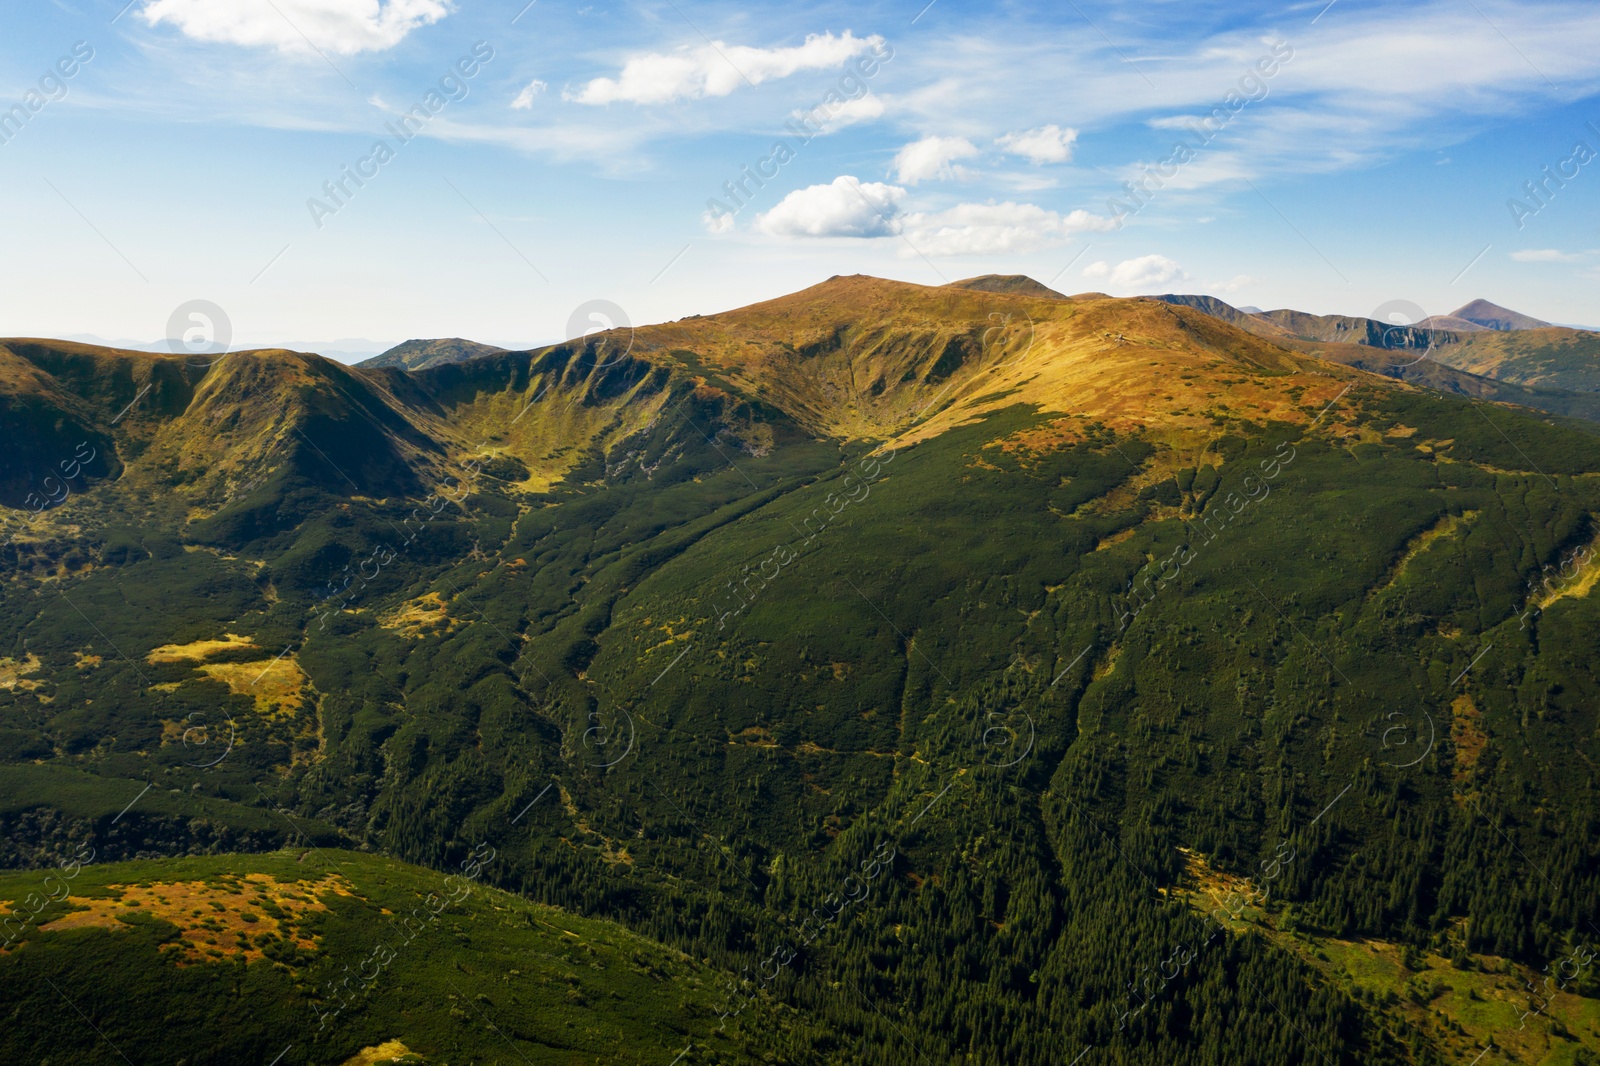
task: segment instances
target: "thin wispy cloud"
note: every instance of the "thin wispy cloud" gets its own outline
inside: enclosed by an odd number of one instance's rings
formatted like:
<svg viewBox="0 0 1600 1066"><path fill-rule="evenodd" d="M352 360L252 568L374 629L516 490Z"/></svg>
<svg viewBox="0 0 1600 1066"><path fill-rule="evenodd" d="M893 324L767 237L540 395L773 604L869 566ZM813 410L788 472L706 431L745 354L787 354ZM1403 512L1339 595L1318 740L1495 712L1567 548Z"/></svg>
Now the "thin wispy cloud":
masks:
<svg viewBox="0 0 1600 1066"><path fill-rule="evenodd" d="M617 77L598 77L563 95L572 102L591 105L629 103L641 105L666 104L681 100L726 96L743 86L751 87L803 71L837 68L883 42L881 37L858 38L848 29L836 37L832 32L809 35L803 44L790 47L765 48L714 41L671 53L652 52L628 58Z"/></svg>

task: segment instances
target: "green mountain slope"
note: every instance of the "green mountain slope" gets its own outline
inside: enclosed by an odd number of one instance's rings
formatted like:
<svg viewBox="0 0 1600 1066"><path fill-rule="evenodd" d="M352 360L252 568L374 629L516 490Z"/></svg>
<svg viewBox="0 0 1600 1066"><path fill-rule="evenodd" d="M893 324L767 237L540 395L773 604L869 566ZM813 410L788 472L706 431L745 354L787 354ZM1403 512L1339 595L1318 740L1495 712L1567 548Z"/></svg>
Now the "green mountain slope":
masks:
<svg viewBox="0 0 1600 1066"><path fill-rule="evenodd" d="M496 848L492 883L663 943L743 979L719 1010L741 1019L784 1004L799 1019L765 1044L778 1061L1060 1063L1088 1048L1125 1063L1468 1062L1493 1041L1531 1062L1572 1063L1600 1047L1589 962L1543 993L1536 984L1590 948L1600 879L1595 582L1600 440L1522 409L1437 393L1273 343L1195 309L1148 300L1073 300L838 277L801 293L729 313L429 369L336 372L286 353L252 363L335 471L381 455L419 483L387 493L378 471L342 483L253 423L225 362L195 381L190 400L103 425L123 466L15 527L0 593L0 821L13 865L47 866L82 843L107 860L315 845L369 848L435 870L455 870L477 840ZM235 436L214 435L205 471L173 485L159 444L238 417ZM92 388L53 378L15 386L33 404L54 388L102 421ZM209 486L236 464L267 471L243 499L216 501ZM1459 992L1425 997L1442 958L1483 979Z"/></svg>
<svg viewBox="0 0 1600 1066"><path fill-rule="evenodd" d="M0 1044L8 1061L344 1064L371 1048L423 1065L492 1060L508 1054L528 1063L665 1062L689 1047L701 1061L753 1062L797 1021L792 1012L759 1010L718 1029L721 991L731 978L635 934L521 899L481 883L494 862L494 848L482 845L449 875L353 852L304 850L259 855L104 864L84 849L50 874L18 873L0 878L0 899L43 903L0 953L9 1009Z"/></svg>
<svg viewBox="0 0 1600 1066"><path fill-rule="evenodd" d="M1453 366L1474 373L1522 385L1586 392L1600 391L1600 334L1591 331L1552 327L1487 332L1473 335L1472 344L1439 350L1438 357Z"/></svg>

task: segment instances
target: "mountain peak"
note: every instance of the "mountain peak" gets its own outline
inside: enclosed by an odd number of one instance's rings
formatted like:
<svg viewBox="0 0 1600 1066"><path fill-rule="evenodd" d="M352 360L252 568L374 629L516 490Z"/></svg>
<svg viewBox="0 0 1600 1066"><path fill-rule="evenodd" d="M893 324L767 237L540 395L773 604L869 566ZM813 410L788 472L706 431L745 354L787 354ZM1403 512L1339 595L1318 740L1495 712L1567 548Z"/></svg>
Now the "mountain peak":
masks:
<svg viewBox="0 0 1600 1066"><path fill-rule="evenodd" d="M1549 327L1551 323L1516 312L1480 298L1474 300L1451 312L1449 317L1462 319L1487 329L1504 331L1542 328Z"/></svg>
<svg viewBox="0 0 1600 1066"><path fill-rule="evenodd" d="M992 274L979 276L950 283L943 287L1063 300L1071 298L1025 275L998 275Z"/></svg>
<svg viewBox="0 0 1600 1066"><path fill-rule="evenodd" d="M412 339L395 346L376 356L362 361L356 365L367 368L392 367L413 371L504 352L506 349L461 338L444 338L440 339Z"/></svg>

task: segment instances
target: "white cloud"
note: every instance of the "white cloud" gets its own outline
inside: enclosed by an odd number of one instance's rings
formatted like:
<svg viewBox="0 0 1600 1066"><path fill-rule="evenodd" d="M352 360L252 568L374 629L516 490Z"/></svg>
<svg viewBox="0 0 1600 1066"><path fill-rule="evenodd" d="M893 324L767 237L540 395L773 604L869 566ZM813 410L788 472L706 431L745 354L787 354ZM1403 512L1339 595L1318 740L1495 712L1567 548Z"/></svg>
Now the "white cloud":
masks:
<svg viewBox="0 0 1600 1066"><path fill-rule="evenodd" d="M1153 254L1124 261L1113 267L1105 261L1097 261L1084 268L1083 277L1107 281L1108 288L1126 291L1142 291L1163 287L1176 280L1187 280L1189 276L1178 263L1162 255Z"/></svg>
<svg viewBox="0 0 1600 1066"><path fill-rule="evenodd" d="M1232 294L1259 284L1261 279L1241 274L1234 277L1228 281L1211 283L1207 288L1213 292Z"/></svg>
<svg viewBox="0 0 1600 1066"><path fill-rule="evenodd" d="M894 235L895 230L889 222L895 217L906 194L905 188L882 183L863 183L851 176L839 176L830 184L815 185L791 192L773 208L758 218L756 226L769 235L789 238L814 237L877 237Z"/></svg>
<svg viewBox="0 0 1600 1066"><path fill-rule="evenodd" d="M946 180L961 176L965 171L953 165L956 160L978 155L978 149L965 138L929 136L900 148L893 161L897 180L905 184L915 185L920 181L933 179Z"/></svg>
<svg viewBox="0 0 1600 1066"><path fill-rule="evenodd" d="M709 233L716 234L731 231L735 225L735 213L731 211L709 209L701 213L701 221Z"/></svg>
<svg viewBox="0 0 1600 1066"><path fill-rule="evenodd" d="M1510 259L1519 262L1570 262L1579 260L1581 256L1570 253L1566 253L1553 249L1540 249L1538 250L1521 250L1510 252Z"/></svg>
<svg viewBox="0 0 1600 1066"><path fill-rule="evenodd" d="M941 212L908 214L904 219L904 235L916 251L906 250L905 255L920 253L931 257L946 256L1024 253L1058 245L1083 232L1105 232L1116 228L1116 221L1079 210L1063 215L1032 204L1008 202L966 203Z"/></svg>
<svg viewBox="0 0 1600 1066"><path fill-rule="evenodd" d="M170 23L186 36L200 41L273 48L288 52L309 52L313 49L344 55L391 49L415 29L438 22L452 11L451 0L236 0L148 0L138 14L150 25Z"/></svg>
<svg viewBox="0 0 1600 1066"><path fill-rule="evenodd" d="M1072 157L1073 145L1080 131L1051 124L1029 130L1010 133L998 139L995 143L1008 153L1025 158L1035 165L1069 162Z"/></svg>
<svg viewBox="0 0 1600 1066"><path fill-rule="evenodd" d="M511 104L513 110L527 110L531 109L535 98L546 90L548 84L542 80L535 79L525 86Z"/></svg>
<svg viewBox="0 0 1600 1066"><path fill-rule="evenodd" d="M730 46L720 41L671 53L648 53L628 58L617 78L594 78L577 91L563 94L567 100L594 105L622 102L652 104L729 95L742 84L755 85L802 71L834 68L883 43L882 37L857 38L848 30L839 36L829 33L809 35L801 46L767 49L745 46Z"/></svg>
<svg viewBox="0 0 1600 1066"><path fill-rule="evenodd" d="M808 111L796 111L791 113L791 119L804 128L815 129L818 133L826 134L856 123L876 120L885 113L885 106L879 97L868 92L858 97L846 99L836 105L822 104Z"/></svg>

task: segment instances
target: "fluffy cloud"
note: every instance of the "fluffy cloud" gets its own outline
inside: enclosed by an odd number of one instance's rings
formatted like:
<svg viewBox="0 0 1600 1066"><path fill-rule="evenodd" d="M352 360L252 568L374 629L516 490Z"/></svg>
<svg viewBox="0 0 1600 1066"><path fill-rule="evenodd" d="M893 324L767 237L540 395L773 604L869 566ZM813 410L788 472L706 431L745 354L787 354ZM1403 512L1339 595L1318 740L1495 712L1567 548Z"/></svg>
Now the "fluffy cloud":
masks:
<svg viewBox="0 0 1600 1066"><path fill-rule="evenodd" d="M979 150L964 138L929 136L900 148L893 161L897 180L905 184L913 184L929 179L949 180L961 175L962 169L953 165L956 160L976 156Z"/></svg>
<svg viewBox="0 0 1600 1066"><path fill-rule="evenodd" d="M1187 279L1188 275L1178 263L1162 255L1154 254L1123 261L1114 267L1103 261L1092 263L1083 269L1083 277L1106 281L1109 288L1126 291L1142 291L1164 286L1173 281Z"/></svg>
<svg viewBox="0 0 1600 1066"><path fill-rule="evenodd" d="M512 109L519 110L527 110L531 109L535 98L546 90L547 83L538 79L534 79L518 95L511 104Z"/></svg>
<svg viewBox="0 0 1600 1066"><path fill-rule="evenodd" d="M451 0L236 0L148 0L138 14L151 26L169 22L185 35L196 40L305 52L314 47L325 52L346 55L392 48L416 28L437 22L452 11Z"/></svg>
<svg viewBox="0 0 1600 1066"><path fill-rule="evenodd" d="M565 98L579 103L596 105L620 102L651 104L729 95L742 84L756 84L789 76L800 71L834 68L883 43L882 37L857 38L848 30L839 36L829 33L809 35L801 46L767 49L716 42L671 53L648 53L628 59L617 78L595 78L576 91L565 94Z"/></svg>
<svg viewBox="0 0 1600 1066"><path fill-rule="evenodd" d="M1575 254L1562 252L1558 250L1550 249L1530 250L1513 251L1510 255L1511 259L1518 262L1569 262L1576 261L1582 257Z"/></svg>
<svg viewBox="0 0 1600 1066"><path fill-rule="evenodd" d="M936 213L907 214L904 220L904 234L918 252L931 257L1012 253L1019 254L1059 245L1078 233L1108 231L1116 228L1115 220L1076 210L1064 215L1027 203L967 203Z"/></svg>
<svg viewBox="0 0 1600 1066"><path fill-rule="evenodd" d="M1035 165L1067 162L1071 160L1074 143L1078 135L1078 130L1051 124L1029 130L1007 134L996 141L997 145L1010 154L1025 158Z"/></svg>
<svg viewBox="0 0 1600 1066"><path fill-rule="evenodd" d="M788 238L841 237L876 238L904 236L908 245L901 254L935 257L1023 253L1062 244L1078 233L1115 230L1115 220L1076 210L1064 215L1032 204L1008 202L966 203L938 212L904 212L907 189L885 183L863 183L851 176L841 176L829 184L812 186L789 193L775 208L758 218L756 228L772 236ZM715 233L731 227L731 215L713 219L708 215L705 222Z"/></svg>
<svg viewBox="0 0 1600 1066"><path fill-rule="evenodd" d="M894 235L896 231L891 224L906 194L905 188L882 183L863 183L851 176L839 176L830 184L815 185L791 192L773 208L758 218L757 227L769 235L788 238L811 237L878 237Z"/></svg>

